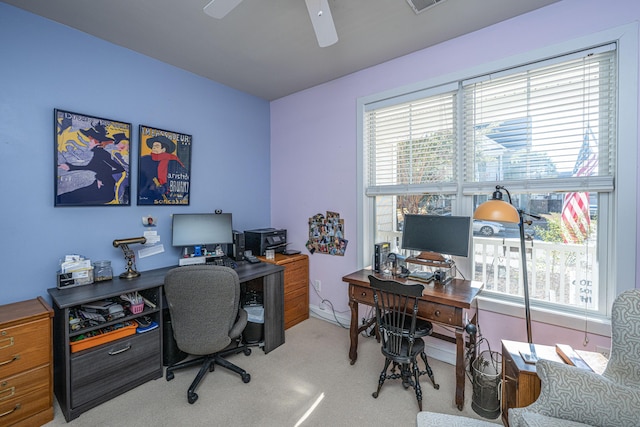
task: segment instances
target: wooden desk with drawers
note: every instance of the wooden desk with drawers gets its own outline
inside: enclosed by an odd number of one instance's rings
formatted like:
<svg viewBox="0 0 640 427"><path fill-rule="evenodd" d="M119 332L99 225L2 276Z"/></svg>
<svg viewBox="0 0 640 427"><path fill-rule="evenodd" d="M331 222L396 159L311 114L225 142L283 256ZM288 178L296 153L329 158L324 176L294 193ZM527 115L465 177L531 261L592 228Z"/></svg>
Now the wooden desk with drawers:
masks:
<svg viewBox="0 0 640 427"><path fill-rule="evenodd" d="M454 279L446 285L418 282L408 279L392 278L395 280L409 284L419 283L425 286L422 299L419 303L418 314L420 318L451 327L455 328L455 338L434 334L432 335L456 343L456 379L455 402L458 409L462 411L464 403L465 363L465 350L464 329L466 325L464 310L470 311L469 321L475 324L475 314L472 303L483 286L481 282L458 279ZM389 278L373 272L369 267L355 272L343 277L343 281L349 283L349 303L351 310L350 337L351 342L349 356L352 365L356 362L357 356L358 334L369 325L359 327L358 320L358 304L374 306L373 292L369 284L368 276L373 274L383 279ZM475 336L470 335L470 341L475 341Z"/></svg>

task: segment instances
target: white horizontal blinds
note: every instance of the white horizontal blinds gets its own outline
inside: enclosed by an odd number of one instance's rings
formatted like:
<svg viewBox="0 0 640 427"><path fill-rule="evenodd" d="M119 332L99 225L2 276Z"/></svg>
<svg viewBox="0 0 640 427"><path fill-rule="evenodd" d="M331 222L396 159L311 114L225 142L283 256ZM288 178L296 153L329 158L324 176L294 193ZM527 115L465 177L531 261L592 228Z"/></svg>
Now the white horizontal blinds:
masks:
<svg viewBox="0 0 640 427"><path fill-rule="evenodd" d="M456 193L456 156L457 150L456 123L456 92L453 91L393 105L372 109L366 112L364 121L365 163L368 172L366 176L366 195L433 193Z"/></svg>
<svg viewBox="0 0 640 427"><path fill-rule="evenodd" d="M569 56L477 78L463 83L464 175L464 193L469 194L479 189L485 191L497 182L509 182L510 189L525 190L533 186L540 190L587 190L611 191L613 187L614 165L616 142L616 56L615 45L609 45L585 52L575 53Z"/></svg>

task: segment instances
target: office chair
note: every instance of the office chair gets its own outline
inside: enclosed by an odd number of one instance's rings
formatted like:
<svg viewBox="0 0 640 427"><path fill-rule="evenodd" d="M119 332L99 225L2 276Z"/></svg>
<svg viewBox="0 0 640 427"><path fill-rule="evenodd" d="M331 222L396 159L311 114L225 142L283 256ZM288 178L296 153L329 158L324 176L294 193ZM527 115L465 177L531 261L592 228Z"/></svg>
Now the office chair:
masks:
<svg viewBox="0 0 640 427"><path fill-rule="evenodd" d="M374 293L374 300L377 322L382 343L381 351L385 358L384 366L380 374L378 388L372 395L376 399L386 379L401 379L404 389L412 387L415 391L420 412L422 409L422 392L419 380L420 375L427 374L431 380L435 389L439 389L427 360L424 341L422 337L430 334L432 330L431 322L421 321L422 332L416 333L418 302L424 288L421 284L406 285L392 280L382 280L370 275L369 280ZM418 366L417 359L419 354L425 364L425 370L421 371ZM387 371L392 363L391 371Z"/></svg>
<svg viewBox="0 0 640 427"><path fill-rule="evenodd" d="M200 364L201 368L187 391L188 403L193 404L198 398L195 390L207 372L213 372L216 364L239 374L245 384L250 381L250 375L244 370L224 359L228 355L243 352L248 356L252 351L245 345L239 345L242 333L247 323L247 312L239 307L240 297L240 287L238 275L232 268L214 265L196 265L175 268L169 271L165 277L164 288L172 323L174 336L178 348L184 352L197 357L168 366L166 370L166 381L173 380L175 370Z"/></svg>

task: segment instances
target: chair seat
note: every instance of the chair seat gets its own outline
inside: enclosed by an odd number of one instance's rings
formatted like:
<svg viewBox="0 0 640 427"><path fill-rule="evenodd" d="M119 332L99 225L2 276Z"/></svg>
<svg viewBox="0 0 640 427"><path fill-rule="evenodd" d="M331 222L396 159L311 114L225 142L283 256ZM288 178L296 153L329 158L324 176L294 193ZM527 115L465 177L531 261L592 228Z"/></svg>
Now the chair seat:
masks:
<svg viewBox="0 0 640 427"><path fill-rule="evenodd" d="M421 354L424 350L425 344L423 338L416 337L413 346L411 350L411 354L406 357L399 356L390 352L384 347L381 348L382 353L388 358L399 363L409 363L415 359L416 355ZM401 345L401 354L408 354L409 343L408 339L403 339Z"/></svg>
<svg viewBox="0 0 640 427"><path fill-rule="evenodd" d="M431 335L433 330L433 326L431 322L426 320L416 318L416 322L415 335L417 337L423 337ZM409 331L411 326L411 318L409 317L404 320L403 328ZM389 321L387 320L385 314L385 320Z"/></svg>

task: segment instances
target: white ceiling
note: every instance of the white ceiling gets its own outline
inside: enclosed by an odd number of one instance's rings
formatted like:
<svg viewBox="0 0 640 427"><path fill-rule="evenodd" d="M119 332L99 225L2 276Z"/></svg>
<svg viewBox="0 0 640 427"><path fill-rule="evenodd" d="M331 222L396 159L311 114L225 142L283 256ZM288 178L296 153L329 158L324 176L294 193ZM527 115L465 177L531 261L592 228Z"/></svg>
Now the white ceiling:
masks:
<svg viewBox="0 0 640 427"><path fill-rule="evenodd" d="M560 0L445 0L417 15L405 0L329 0L339 39L335 45L324 48L318 46L304 0L245 0L222 20L209 17L202 9L210 0L0 0L6 3L45 17L199 75L267 100L273 100L474 31L553 3Z"/></svg>

